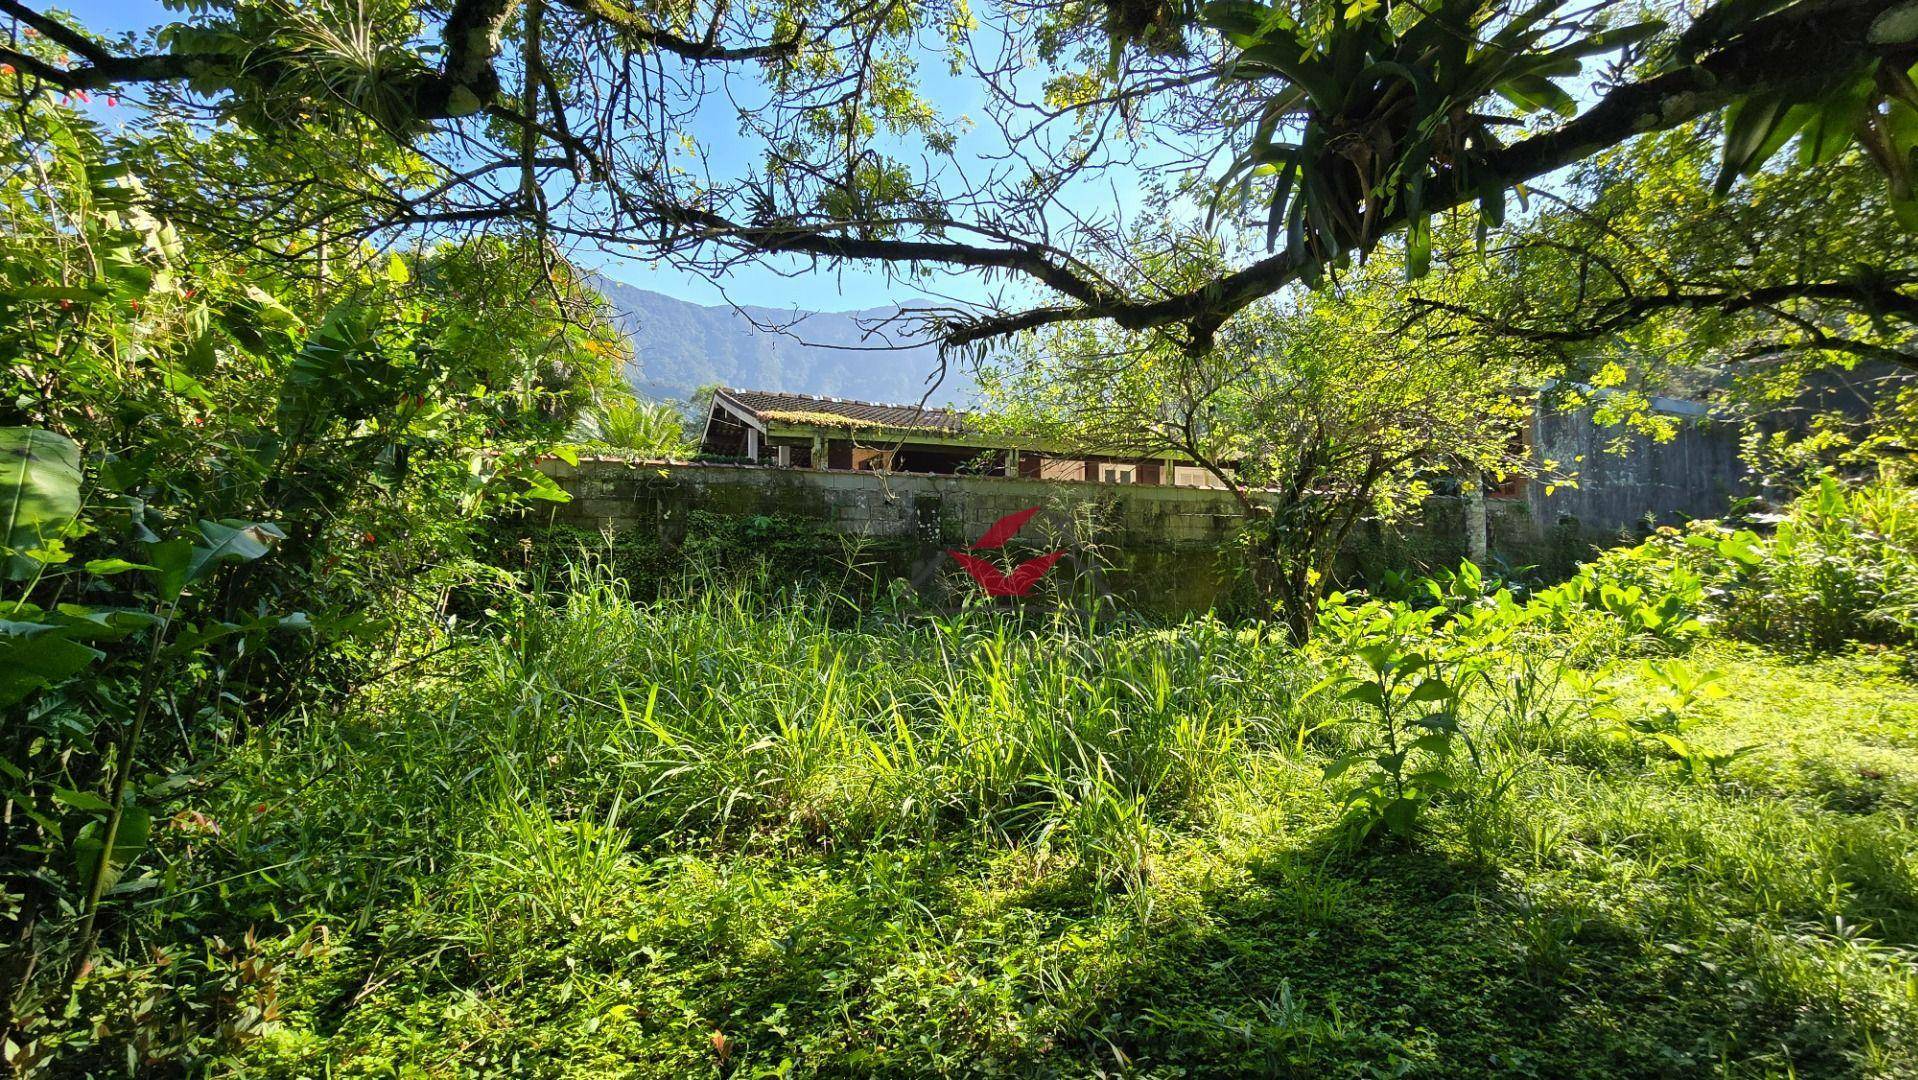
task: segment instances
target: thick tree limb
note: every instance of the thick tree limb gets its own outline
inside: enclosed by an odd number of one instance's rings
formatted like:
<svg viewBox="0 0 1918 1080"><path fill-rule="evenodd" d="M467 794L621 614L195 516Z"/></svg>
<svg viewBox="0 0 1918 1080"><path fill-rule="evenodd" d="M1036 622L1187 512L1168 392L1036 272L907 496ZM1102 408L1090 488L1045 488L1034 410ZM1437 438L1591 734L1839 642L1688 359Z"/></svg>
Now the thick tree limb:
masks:
<svg viewBox="0 0 1918 1080"><path fill-rule="evenodd" d="M1852 69L1860 56L1911 51L1909 46L1889 47L1870 41L1870 26L1895 3L1890 0L1809 0L1757 21L1729 45L1689 66L1612 90L1590 109L1560 127L1485 155L1482 166L1510 186L1565 167L1639 134L1671 128L1720 109L1742 95L1761 89L1816 88L1835 73ZM1108 318L1131 330L1183 322L1191 328L1193 348L1208 348L1214 331L1232 314L1298 279L1314 261L1310 253L1289 251L1265 259L1192 290L1157 300L1129 300L1116 304L1049 307L980 320L951 334L950 343L961 344L1068 321ZM1458 187L1444 169L1428 177L1426 210L1449 210L1477 198L1479 192ZM1407 221L1403 207L1383 218L1380 233L1401 228Z"/></svg>
<svg viewBox="0 0 1918 1080"><path fill-rule="evenodd" d="M1314 256L1304 249L1272 255L1185 292L1141 297L1114 286L1092 268L1043 242L985 232L987 243L964 243L938 237L967 227L957 222L911 222L931 239L893 239L856 234L871 222L735 222L716 212L649 198L610 179L612 202L628 220L608 226L604 234L633 242L659 242L636 233L655 224L691 242L732 246L750 253L799 253L835 260L925 263L1016 272L1049 286L1069 303L948 324L946 342L959 345L1068 321L1108 319L1127 329L1183 326L1191 349L1205 350L1227 318L1314 270ZM1870 26L1900 0L1803 0L1742 25L1732 38L1704 34L1705 50L1696 62L1613 89L1582 114L1552 130L1482 154L1474 162L1474 177L1494 176L1508 187L1552 172L1644 132L1670 128L1720 109L1744 95L1759 91L1815 91L1834 75L1855 70L1861 57L1913 54L1911 45L1873 42ZM502 34L519 0L454 0L442 25L443 61L438 71L421 72L399 90L409 113L426 122L478 112L504 116L496 61ZM299 64L299 54L281 52L255 63L230 55L115 56L17 0L0 0L0 9L34 26L59 26L59 41L88 62L65 71L0 48L0 57L52 85L71 90L222 76L271 83L275 67ZM797 40L729 47L716 42L718 24L700 41L662 30L618 0L555 0L567 9L633 40L694 62L771 59L797 47ZM1424 212L1452 209L1480 197L1479 184L1468 187L1443 165L1426 176ZM522 205L458 208L445 213L478 219L525 211ZM1382 234L1405 226L1402 207L1384 212L1375 232ZM571 155L582 152L577 139L561 139ZM535 116L519 120L552 137Z"/></svg>
<svg viewBox="0 0 1918 1080"><path fill-rule="evenodd" d="M697 61L737 61L771 59L796 52L801 34L786 40L752 46L722 46L711 40L693 40L660 30L642 15L616 0L558 0L569 10L612 26L629 39L642 42L685 59Z"/></svg>

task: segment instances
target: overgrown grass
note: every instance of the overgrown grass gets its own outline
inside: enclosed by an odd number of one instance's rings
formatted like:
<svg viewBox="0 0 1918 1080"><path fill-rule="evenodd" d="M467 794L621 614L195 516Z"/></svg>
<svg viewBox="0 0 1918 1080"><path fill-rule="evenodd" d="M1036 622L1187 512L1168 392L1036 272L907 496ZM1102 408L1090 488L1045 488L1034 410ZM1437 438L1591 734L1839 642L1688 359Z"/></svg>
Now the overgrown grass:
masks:
<svg viewBox="0 0 1918 1080"><path fill-rule="evenodd" d="M1729 696L1703 705L1696 738L1721 749L1758 745L1705 784L1569 706L1554 723L1512 724L1487 700L1473 711L1481 757L1466 787L1441 795L1416 841L1353 843L1320 766L1349 745L1333 695L1307 693L1324 671L1273 633L1199 620L1169 629L987 611L847 619L829 598L722 591L645 606L590 575L551 602L522 601L483 635L381 684L339 715L317 716L228 756L187 797L158 842L168 889L158 890L82 985L85 1019L44 1047L70 1069L188 1045L206 1056L174 1063L248 1075L418 1075L957 1074L1912 1075L1918 1007L1917 688L1868 656L1791 665L1758 650L1708 646L1691 662L1728 671ZM1628 673L1615 682L1619 710L1647 707L1652 690Z"/></svg>

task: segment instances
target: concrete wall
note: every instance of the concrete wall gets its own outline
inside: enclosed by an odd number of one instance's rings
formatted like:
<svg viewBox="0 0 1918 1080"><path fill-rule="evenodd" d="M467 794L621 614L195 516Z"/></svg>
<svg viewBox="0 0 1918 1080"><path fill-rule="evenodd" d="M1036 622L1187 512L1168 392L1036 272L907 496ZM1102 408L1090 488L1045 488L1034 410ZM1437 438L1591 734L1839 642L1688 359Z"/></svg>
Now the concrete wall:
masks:
<svg viewBox="0 0 1918 1080"><path fill-rule="evenodd" d="M1542 529L1572 522L1596 536L1612 536L1639 529L1649 516L1655 524L1670 524L1682 519L1721 517L1735 497L1747 491L1747 475L1739 456L1739 427L1709 419L1700 407L1679 410L1680 403L1668 403L1663 411L1679 424L1675 437L1664 442L1593 423L1591 410L1541 412L1532 423L1533 444L1537 456L1577 475L1577 486L1560 486L1548 494L1544 483L1533 482L1528 493L1531 515ZM1615 453L1609 448L1622 440L1626 452Z"/></svg>
<svg viewBox="0 0 1918 1080"><path fill-rule="evenodd" d="M1055 574L1091 573L1094 560L1082 554L1095 547L1103 586L1147 608L1172 612L1202 610L1223 602L1234 586L1236 567L1229 542L1242 515L1229 492L1199 488L1050 481L989 476L887 474L713 464L653 464L584 460L577 467L550 460L541 467L575 498L552 508L552 522L594 529L645 530L672 544L684 539L693 510L729 515L776 515L811 522L837 533L885 542L890 572L907 577L944 564L944 549L967 546L1005 515L1036 506L1043 509L1020 533L1014 547L1028 552L1064 548L1075 554Z"/></svg>
<svg viewBox="0 0 1918 1080"><path fill-rule="evenodd" d="M543 466L575 499L552 509L552 521L591 529L642 530L673 546L684 539L692 511L741 516L774 515L813 523L827 531L881 542L887 573L913 579L950 566L943 550L967 546L1002 516L1034 506L1043 508L1013 545L1026 552L1063 548L1074 554L1055 575L1099 573L1101 585L1145 608L1177 613L1226 605L1240 586L1240 567L1232 540L1241 518L1239 504L1227 491L1195 487L1115 484L973 475L914 475L715 464L642 464L588 460L575 467L554 460ZM1600 546L1631 538L1649 514L1656 520L1717 516L1743 487L1735 429L1696 417L1683 418L1677 438L1660 444L1638 436L1623 457L1607 451L1618 430L1596 427L1587 413L1546 413L1535 419L1532 435L1537 453L1579 473L1579 483L1547 494L1543 483L1532 483L1522 497L1483 499L1483 512L1467 497L1434 497L1411 519L1388 527L1367 521L1354 530L1338 571L1343 583L1364 581L1384 569L1428 569L1454 565L1478 550L1508 569L1528 567L1544 578L1561 577Z"/></svg>

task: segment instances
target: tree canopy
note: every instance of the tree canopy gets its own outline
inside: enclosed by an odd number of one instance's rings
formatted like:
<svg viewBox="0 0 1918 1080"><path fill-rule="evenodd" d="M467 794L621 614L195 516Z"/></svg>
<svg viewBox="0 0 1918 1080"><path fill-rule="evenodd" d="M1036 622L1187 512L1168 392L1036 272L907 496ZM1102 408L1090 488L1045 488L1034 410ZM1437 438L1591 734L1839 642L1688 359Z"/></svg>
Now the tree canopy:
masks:
<svg viewBox="0 0 1918 1080"><path fill-rule="evenodd" d="M1294 282L1313 282L1403 230L1412 274L1426 267L1434 213L1472 206L1487 229L1504 222L1508 192L1645 134L1723 115L1716 188L1755 174L1795 135L1823 162L1855 146L1871 163L1899 221L1915 220L1910 157L1918 131L1918 16L1909 0L1731 0L1649 19L1623 4L1450 0L1429 10L1405 2L1168 4L1142 0L965 5L882 0L794 0L753 6L586 0L281 5L238 0L202 5L141 41L108 41L20 0L0 0L24 36L0 50L16 89L83 93L148 87L171 117L221 119L271 135L276 178L207 176L221 191L203 205L247 207L233 224L305 241L283 255L319 259L327 243L392 233L524 224L541 234L718 272L739 259L782 255L913 268L936 265L1031 282L991 303L930 311L943 340L958 346L1057 323L1104 319L1128 329L1168 327L1187 349L1203 350L1232 315ZM1112 190L1143 185L1148 203L1174 208L1165 241L1210 206L1226 256L1204 280L1174 285L1111 269L1138 251L1135 208ZM942 61L968 94L934 94L923 69ZM738 141L711 138L715 117L738 122ZM958 117L945 102L975 95L983 108Z"/></svg>
<svg viewBox="0 0 1918 1080"><path fill-rule="evenodd" d="M1273 603L1296 637L1307 635L1346 541L1360 521L1392 521L1416 510L1439 483L1474 489L1489 477L1538 472L1518 434L1539 375L1512 353L1488 354L1460 335L1434 332L1442 323L1405 329L1401 315L1403 250L1392 249L1330 290L1258 303L1224 331L1213 349L1194 355L1167 333L1114 331L1083 323L1057 327L982 368L981 382L990 423L1093 452L1187 458L1211 473L1240 500L1246 515L1250 586L1262 603ZM1189 274L1203 273L1203 255L1181 259Z"/></svg>

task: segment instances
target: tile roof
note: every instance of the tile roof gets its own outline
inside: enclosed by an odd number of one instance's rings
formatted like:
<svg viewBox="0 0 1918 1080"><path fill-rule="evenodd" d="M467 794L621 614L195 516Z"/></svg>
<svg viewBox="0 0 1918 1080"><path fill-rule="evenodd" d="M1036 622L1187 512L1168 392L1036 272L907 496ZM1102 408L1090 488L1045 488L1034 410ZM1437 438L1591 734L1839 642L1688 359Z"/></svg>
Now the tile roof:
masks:
<svg viewBox="0 0 1918 1080"><path fill-rule="evenodd" d="M916 405L892 404L792 393L738 389L722 387L718 392L761 419L806 424L832 424L836 419L850 426L871 426L957 435L966 431L965 413L942 408L926 408Z"/></svg>

